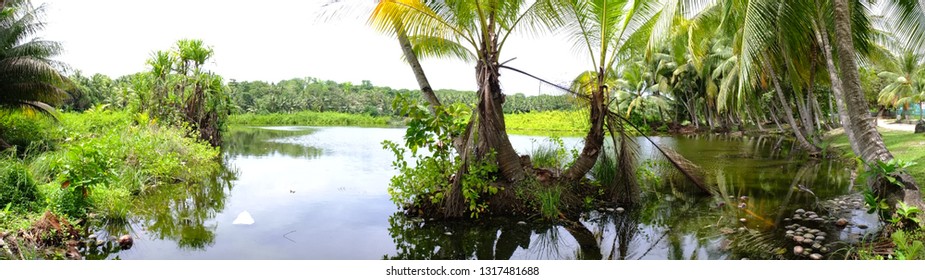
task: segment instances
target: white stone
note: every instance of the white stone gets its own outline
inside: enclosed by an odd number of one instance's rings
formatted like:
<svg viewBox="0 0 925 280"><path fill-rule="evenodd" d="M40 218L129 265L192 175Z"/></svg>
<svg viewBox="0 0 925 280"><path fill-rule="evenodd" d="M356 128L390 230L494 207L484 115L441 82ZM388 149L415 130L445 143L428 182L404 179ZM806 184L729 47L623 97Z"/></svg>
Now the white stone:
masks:
<svg viewBox="0 0 925 280"><path fill-rule="evenodd" d="M251 215L246 211L242 211L233 222L233 224L238 225L250 225L255 223L255 221Z"/></svg>

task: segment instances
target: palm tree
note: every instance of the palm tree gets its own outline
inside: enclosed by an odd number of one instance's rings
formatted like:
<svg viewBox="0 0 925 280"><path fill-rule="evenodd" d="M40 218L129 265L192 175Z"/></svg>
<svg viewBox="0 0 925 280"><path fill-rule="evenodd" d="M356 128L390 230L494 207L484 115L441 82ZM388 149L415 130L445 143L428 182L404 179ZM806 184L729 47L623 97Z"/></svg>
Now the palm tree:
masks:
<svg viewBox="0 0 925 280"><path fill-rule="evenodd" d="M57 63L50 58L60 54L62 49L59 43L40 39L35 35L42 30L45 24L42 20L44 13L44 5L35 8L26 0L15 0L3 2L5 6L0 14L0 107L34 110L49 114L54 114L53 106L63 101L67 94L65 90L71 86L68 80L56 67ZM0 138L0 149L9 146Z"/></svg>
<svg viewBox="0 0 925 280"><path fill-rule="evenodd" d="M857 9L862 3L850 3L846 0L834 0L834 13L835 45L840 63L840 76L842 84L842 90L850 121L845 130L852 130L855 139L851 142L859 156L867 163L886 162L893 160L893 156L886 147L875 125L870 119L869 108L861 87L857 64L855 56L856 52L852 29L852 6ZM898 1L883 1L893 11L892 15L896 20L901 37L909 38L910 44L922 47L925 36L925 30L921 30L925 23L925 12L920 1ZM906 175L896 179L902 181L905 188L900 192L893 192L885 195L891 202L900 201L919 207L925 206L922 202L922 198L917 184L911 176ZM888 184L875 184L875 190L879 191L889 189ZM885 187L881 189L878 185Z"/></svg>
<svg viewBox="0 0 925 280"><path fill-rule="evenodd" d="M925 63L923 63L923 56L910 50L906 50L897 56L893 56L893 63L890 63L887 69L878 74L879 77L887 79L890 83L879 92L878 103L881 105L896 108L903 108L902 120L906 118L906 114L911 104L922 102L925 93L925 89L922 88L922 78L925 73Z"/></svg>
<svg viewBox="0 0 925 280"><path fill-rule="evenodd" d="M592 70L584 72L575 79L572 86L573 90L588 95L590 110L589 119L591 126L585 140L581 154L565 172L564 177L570 180L581 179L593 167L598 158L603 146L605 121L608 108L606 101L610 92L614 89L614 67L619 57L631 50L630 44L626 44L634 35L639 36L645 33L635 34L649 19L640 10L650 10L652 1L601 0L595 1L564 0L558 2L563 16L567 24L566 29L570 32L577 47L587 52L591 61Z"/></svg>
<svg viewBox="0 0 925 280"><path fill-rule="evenodd" d="M513 181L519 181L525 176L519 158L506 135L502 107L505 98L500 86L499 71L501 52L508 38L515 30L526 28L537 30L558 24L558 18L550 0L540 0L529 3L523 0L502 1L498 0L448 2L411 0L384 0L379 2L372 15L373 25L381 31L396 35L403 30L419 58L440 58L451 57L475 62L479 101L476 109L478 142L475 149L476 157L482 159L492 151L497 152L496 161L504 178ZM392 19L401 18L400 22ZM396 28L398 22L401 26Z"/></svg>

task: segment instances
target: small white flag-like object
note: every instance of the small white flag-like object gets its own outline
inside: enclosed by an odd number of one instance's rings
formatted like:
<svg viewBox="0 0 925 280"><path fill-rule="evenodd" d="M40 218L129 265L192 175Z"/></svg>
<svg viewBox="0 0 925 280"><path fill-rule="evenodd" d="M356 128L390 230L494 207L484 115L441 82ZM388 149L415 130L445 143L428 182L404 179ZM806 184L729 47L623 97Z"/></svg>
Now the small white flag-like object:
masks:
<svg viewBox="0 0 925 280"><path fill-rule="evenodd" d="M233 222L233 224L238 225L250 225L254 223L255 222L253 218L247 211L242 211Z"/></svg>

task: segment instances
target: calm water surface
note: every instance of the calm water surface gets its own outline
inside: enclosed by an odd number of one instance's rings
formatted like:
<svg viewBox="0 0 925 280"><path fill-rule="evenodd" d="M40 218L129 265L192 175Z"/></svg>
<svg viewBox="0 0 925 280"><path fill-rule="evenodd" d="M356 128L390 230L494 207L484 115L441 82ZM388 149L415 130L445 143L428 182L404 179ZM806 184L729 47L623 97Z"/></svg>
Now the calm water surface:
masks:
<svg viewBox="0 0 925 280"><path fill-rule="evenodd" d="M628 208L627 212L591 211L584 215L579 228L533 221L521 226L517 220L489 219L464 223L423 221L402 216L387 194L389 179L397 173L391 168L392 154L381 147L382 140L401 141L405 129L337 127L274 127L270 128L234 128L228 133L223 153L225 169L204 186L167 188L138 201L133 221L127 226L136 239L134 248L113 254L108 258L135 259L624 259L716 259L739 258L748 254L727 242L728 232L741 229L762 236L780 235L783 218L789 217L796 208L812 209L818 202L851 192L847 169L836 163L825 161L805 161L792 152L792 143L773 137L750 138L702 137L658 137L653 140L672 148L708 171L708 183L722 190L723 197L706 198L688 195L674 173L666 170L651 146L640 141L640 166L652 171L639 208ZM517 136L510 138L519 153L528 154L533 147L546 143L545 137ZM235 225L231 222L245 210L256 220L253 225ZM580 138L564 138L567 148L580 148ZM794 189L798 183L811 188L817 197ZM747 207L738 210L739 196L748 196Z"/></svg>

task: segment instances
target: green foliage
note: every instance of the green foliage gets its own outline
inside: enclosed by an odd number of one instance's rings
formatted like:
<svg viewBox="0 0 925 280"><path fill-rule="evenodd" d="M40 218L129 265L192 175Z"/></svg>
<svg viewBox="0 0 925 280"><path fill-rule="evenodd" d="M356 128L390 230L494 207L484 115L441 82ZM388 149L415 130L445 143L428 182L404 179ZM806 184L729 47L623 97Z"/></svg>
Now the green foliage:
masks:
<svg viewBox="0 0 925 280"><path fill-rule="evenodd" d="M505 114L505 125L509 133L528 134L559 135L567 136L582 135L586 133L590 128L587 115L587 111L574 110L576 111L551 111L509 114Z"/></svg>
<svg viewBox="0 0 925 280"><path fill-rule="evenodd" d="M50 208L58 213L74 216L81 216L94 209L107 218L125 218L132 194L138 194L161 185L182 182L198 182L219 165L214 160L219 156L219 151L200 141L187 137L189 132L180 129L148 123L135 124L138 114L111 111L101 108L94 108L83 113L66 113L61 116L60 128L56 132L59 136L57 150L35 155L30 165Z"/></svg>
<svg viewBox="0 0 925 280"><path fill-rule="evenodd" d="M569 153L566 149L563 140L559 137L553 136L547 140L547 144L536 145L535 140L533 149L531 152L531 160L535 168L548 168L556 170L564 168L568 163Z"/></svg>
<svg viewBox="0 0 925 280"><path fill-rule="evenodd" d="M896 246L893 251L895 259L900 260L918 260L925 259L925 246L922 241L925 237L921 231L918 231L910 234L904 231L898 231L891 234L891 239Z"/></svg>
<svg viewBox="0 0 925 280"><path fill-rule="evenodd" d="M909 162L899 159L893 159L887 162L878 161L868 165L867 171L863 174L869 178L884 178L893 185L899 187L904 187L902 183L896 177L907 172L907 168L915 165L915 162Z"/></svg>
<svg viewBox="0 0 925 280"><path fill-rule="evenodd" d="M41 202L41 196L37 189L36 183L26 165L17 159L9 159L0 157L0 205L4 206L4 213L9 213L14 206L18 209L23 209L27 210L35 208L37 202Z"/></svg>
<svg viewBox="0 0 925 280"><path fill-rule="evenodd" d="M29 0L11 0L6 2L6 6L0 16L0 75L0 107L17 108L53 114L55 110L49 105L58 105L67 95L65 91L70 87L66 77L60 73L58 65L51 59L64 51L59 42L36 39L45 26L44 18L45 6L34 7Z"/></svg>
<svg viewBox="0 0 925 280"><path fill-rule="evenodd" d="M544 188L537 191L536 195L539 202L540 212L545 218L549 219L553 219L558 217L559 211L559 206L561 194L561 190L554 186L555 187Z"/></svg>
<svg viewBox="0 0 925 280"><path fill-rule="evenodd" d="M868 213L872 214L876 212L884 213L890 209L889 205L885 199L880 198L869 189L865 190L864 194L865 204L869 207Z"/></svg>
<svg viewBox="0 0 925 280"><path fill-rule="evenodd" d="M389 126L390 117L380 117L345 113L300 111L302 112L288 113L256 114L246 114L232 115L229 119L229 124L254 125L291 125L314 126L355 126L376 127Z"/></svg>
<svg viewBox="0 0 925 280"><path fill-rule="evenodd" d="M921 227L922 222L920 216L922 214L922 210L921 210L916 207L907 205L903 202L899 202L897 206L896 212L892 218L891 218L890 222L900 228L907 229L913 229Z"/></svg>
<svg viewBox="0 0 925 280"><path fill-rule="evenodd" d="M499 168L495 162L496 153L492 151L484 158L469 164L467 173L463 175L461 187L464 199L469 203L469 209L471 217L478 218L479 214L487 211L488 206L484 199L497 193L500 188L491 184L496 181Z"/></svg>
<svg viewBox="0 0 925 280"><path fill-rule="evenodd" d="M464 114L468 111L464 105L453 105L443 108L438 108L436 115L432 114L415 101L403 95L399 95L393 102L393 107L408 117L406 133L404 137L405 142L402 146L391 141L383 141L383 148L393 152L396 158L392 165L400 173L391 179L389 191L392 200L400 207L404 204L415 203L415 199L425 195L433 203L437 203L443 200L446 191L450 185L450 178L459 167L458 157L452 153L453 136L461 134L464 130L466 125ZM477 182L470 182L468 187L478 187ZM409 165L409 161L413 161L413 165ZM421 152L422 148L428 152ZM410 155L405 154L410 151Z"/></svg>
<svg viewBox="0 0 925 280"><path fill-rule="evenodd" d="M56 131L53 129L54 125L54 121L50 119L26 112L22 113L5 110L0 110L0 138L15 149L20 156L24 156L28 152L40 152L54 149L55 144L54 140Z"/></svg>

